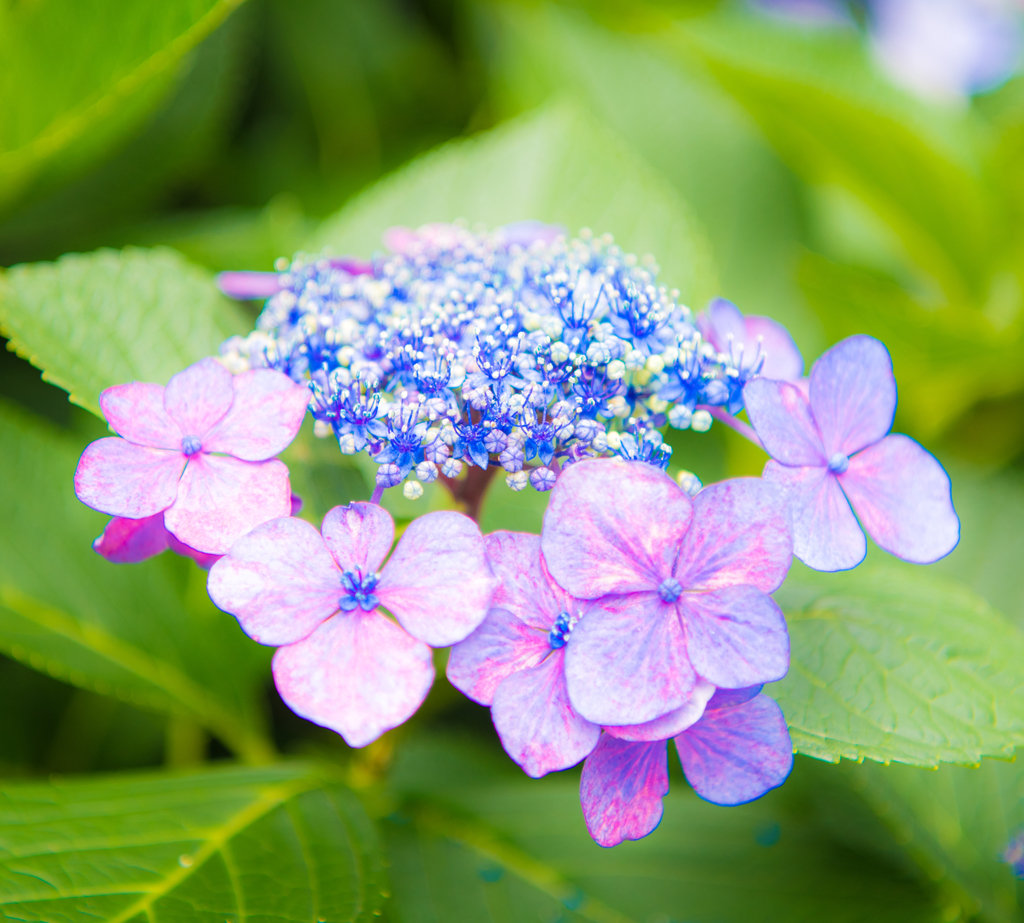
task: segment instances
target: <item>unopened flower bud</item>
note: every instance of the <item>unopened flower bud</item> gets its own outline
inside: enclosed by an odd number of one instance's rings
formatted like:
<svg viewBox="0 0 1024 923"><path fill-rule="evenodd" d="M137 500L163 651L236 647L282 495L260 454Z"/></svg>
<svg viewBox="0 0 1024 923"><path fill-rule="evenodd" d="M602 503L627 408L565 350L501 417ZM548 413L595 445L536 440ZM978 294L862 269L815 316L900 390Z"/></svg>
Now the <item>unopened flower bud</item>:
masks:
<svg viewBox="0 0 1024 923"><path fill-rule="evenodd" d="M529 477L526 471L521 470L507 475L506 480L508 487L517 492L523 490L529 482Z"/></svg>
<svg viewBox="0 0 1024 923"><path fill-rule="evenodd" d="M448 458L441 465L441 472L445 477L454 478L458 476L461 472L464 464L459 460Z"/></svg>
<svg viewBox="0 0 1024 923"><path fill-rule="evenodd" d="M438 473L437 465L431 461L425 461L418 464L415 469L415 475L422 483L431 483L436 480Z"/></svg>
<svg viewBox="0 0 1024 923"><path fill-rule="evenodd" d="M673 428L680 429L686 429L690 427L693 415L689 409L682 405L677 405L669 412L668 417L669 423Z"/></svg>
<svg viewBox="0 0 1024 923"><path fill-rule="evenodd" d="M331 425L325 421L319 420L315 420L313 426L313 431L315 436L322 439L330 436L333 432Z"/></svg>
<svg viewBox="0 0 1024 923"><path fill-rule="evenodd" d="M703 485L694 473L686 470L682 470L677 473L676 479L678 484L683 491L693 498L701 489Z"/></svg>
<svg viewBox="0 0 1024 923"><path fill-rule="evenodd" d="M553 470L547 467L538 467L531 472L529 476L529 480L532 485L537 491L542 492L551 490L555 484L557 476Z"/></svg>
<svg viewBox="0 0 1024 923"><path fill-rule="evenodd" d="M626 373L626 366L623 361L617 359L610 362L607 367L606 372L607 378L611 380L618 380L623 378Z"/></svg>
<svg viewBox="0 0 1024 923"><path fill-rule="evenodd" d="M403 485L402 492L404 497L409 500L416 500L423 496L424 490L422 485L416 481L406 481Z"/></svg>
<svg viewBox="0 0 1024 923"><path fill-rule="evenodd" d="M646 370L655 375L659 374L664 370L665 364L663 358L659 355L652 355L647 360L645 364Z"/></svg>
<svg viewBox="0 0 1024 923"><path fill-rule="evenodd" d="M699 410L692 416L690 428L697 432L705 432L710 429L713 421L711 414L705 410Z"/></svg>

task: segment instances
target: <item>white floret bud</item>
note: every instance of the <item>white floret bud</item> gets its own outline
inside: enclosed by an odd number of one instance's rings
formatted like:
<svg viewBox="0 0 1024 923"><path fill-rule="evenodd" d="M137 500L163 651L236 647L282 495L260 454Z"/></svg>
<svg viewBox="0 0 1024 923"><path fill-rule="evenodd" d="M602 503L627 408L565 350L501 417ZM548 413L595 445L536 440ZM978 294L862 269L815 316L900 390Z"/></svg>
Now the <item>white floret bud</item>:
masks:
<svg viewBox="0 0 1024 923"><path fill-rule="evenodd" d="M653 414L658 414L664 413L668 408L669 402L656 397L652 397L647 400L647 406Z"/></svg>
<svg viewBox="0 0 1024 923"><path fill-rule="evenodd" d="M647 360L645 364L645 369L652 374L656 375L661 373L664 369L665 365L663 358L659 355L652 355Z"/></svg>
<svg viewBox="0 0 1024 923"><path fill-rule="evenodd" d="M690 425L691 429L697 432L706 432L711 428L713 419L710 413L705 410L699 410L693 414Z"/></svg>
<svg viewBox="0 0 1024 923"><path fill-rule="evenodd" d="M626 371L626 366L623 361L616 359L609 363L606 370L606 375L609 380L619 380L625 377Z"/></svg>
<svg viewBox="0 0 1024 923"><path fill-rule="evenodd" d="M540 323L540 329L549 337L553 340L557 340L562 334L564 326L560 320L555 317L549 316L544 318Z"/></svg>
<svg viewBox="0 0 1024 923"><path fill-rule="evenodd" d="M669 424L674 428L679 429L686 429L690 427L693 415L689 409L682 405L677 405L669 412L668 417Z"/></svg>
<svg viewBox="0 0 1024 923"><path fill-rule="evenodd" d="M613 451L617 451L621 448L622 440L621 434L616 431L611 431L606 434L606 438L607 448Z"/></svg>
<svg viewBox="0 0 1024 923"><path fill-rule="evenodd" d="M423 496L424 490L422 485L416 481L405 481L402 490L403 496L407 499L412 501L417 500Z"/></svg>
<svg viewBox="0 0 1024 923"><path fill-rule="evenodd" d="M438 476L438 469L436 464L431 461L425 461L418 464L415 469L415 475L423 483L431 483L435 481Z"/></svg>
<svg viewBox="0 0 1024 923"><path fill-rule="evenodd" d="M604 432L598 432L593 438L590 444L593 449L598 452L605 452L609 447L608 433Z"/></svg>
<svg viewBox="0 0 1024 923"><path fill-rule="evenodd" d="M592 365L598 366L607 364L611 359L611 354L609 349L604 343L594 342L589 345L586 355L587 361Z"/></svg>
<svg viewBox="0 0 1024 923"><path fill-rule="evenodd" d="M511 490L515 491L523 491L529 482L529 473L525 470L521 470L516 472L506 475L506 483Z"/></svg>
<svg viewBox="0 0 1024 923"><path fill-rule="evenodd" d="M620 395L612 398L608 401L608 407L616 417L623 418L629 417L630 411L630 407L624 397Z"/></svg>
<svg viewBox="0 0 1024 923"><path fill-rule="evenodd" d="M354 434L348 433L340 436L338 441L340 450L343 454L352 455L358 453L358 448Z"/></svg>
<svg viewBox="0 0 1024 923"><path fill-rule="evenodd" d="M551 360L556 364L561 364L567 361L570 355L569 347L564 343L559 341L552 344L550 350Z"/></svg>
<svg viewBox="0 0 1024 923"><path fill-rule="evenodd" d="M698 477L692 472L685 470L680 470L676 477L677 483L683 491L693 498L702 488L702 484Z"/></svg>
<svg viewBox="0 0 1024 923"><path fill-rule="evenodd" d="M331 425L325 421L319 420L315 420L313 426L313 431L315 436L322 439L330 436L333 432Z"/></svg>
<svg viewBox="0 0 1024 923"><path fill-rule="evenodd" d="M341 366L348 367L352 362L357 352L350 346L344 346L337 351L336 356L337 360Z"/></svg>
<svg viewBox="0 0 1024 923"><path fill-rule="evenodd" d="M456 459L448 458L441 464L441 472L445 477L454 478L458 476L461 472L463 467L463 463Z"/></svg>
<svg viewBox="0 0 1024 923"><path fill-rule="evenodd" d="M638 371L643 368L646 363L647 358L643 352L637 349L631 349L624 358L626 368L630 371Z"/></svg>

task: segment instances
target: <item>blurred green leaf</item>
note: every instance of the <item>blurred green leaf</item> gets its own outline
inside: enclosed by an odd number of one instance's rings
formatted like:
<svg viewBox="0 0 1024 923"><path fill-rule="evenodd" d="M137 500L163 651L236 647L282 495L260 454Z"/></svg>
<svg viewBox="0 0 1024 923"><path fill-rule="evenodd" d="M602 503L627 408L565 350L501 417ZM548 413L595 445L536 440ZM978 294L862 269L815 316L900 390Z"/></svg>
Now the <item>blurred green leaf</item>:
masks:
<svg viewBox="0 0 1024 923"><path fill-rule="evenodd" d="M132 566L111 564L92 551L91 542L102 529L106 518L84 507L74 496L72 480L81 446L21 413L0 404L0 559L0 648L18 660L78 686L124 699L138 706L191 717L242 756L264 760L272 749L266 738L259 697L267 675L268 652L247 639L232 618L214 608L205 593L205 574L190 561L169 554Z"/></svg>
<svg viewBox="0 0 1024 923"><path fill-rule="evenodd" d="M42 785L7 785L0 795L0 905L7 921L153 921L200 923L255 919L268 923L369 921L378 911L382 895L382 865L374 830L355 797L328 774L299 764L257 769L225 769L192 774L111 776Z"/></svg>
<svg viewBox="0 0 1024 923"><path fill-rule="evenodd" d="M818 574L797 565L776 597L788 617L791 643L791 664L788 676L769 691L784 709L796 752L835 762L841 758L892 761L935 767L941 762L976 764L982 756L1011 756L1015 747L1024 741L1024 633L966 588L909 565L866 565L848 573Z"/></svg>
<svg viewBox="0 0 1024 923"><path fill-rule="evenodd" d="M67 255L54 263L20 265L0 275L0 329L18 353L44 371L44 379L68 391L71 400L99 415L98 394L109 386L134 380L164 383L175 373L203 357L215 353L223 340L250 327L240 309L217 291L210 276L168 249L101 250L87 255Z"/></svg>
<svg viewBox="0 0 1024 923"><path fill-rule="evenodd" d="M639 254L654 253L662 270L661 278L682 291L684 298L699 304L716 292L717 284L707 243L682 199L670 184L640 158L618 136L569 103L559 103L529 114L471 139L453 142L416 160L361 195L324 224L310 242L310 249L365 255L379 247L382 233L392 225L418 226L427 222L463 219L492 226L530 219L564 224L571 234L587 225L599 233L612 231L621 247Z"/></svg>

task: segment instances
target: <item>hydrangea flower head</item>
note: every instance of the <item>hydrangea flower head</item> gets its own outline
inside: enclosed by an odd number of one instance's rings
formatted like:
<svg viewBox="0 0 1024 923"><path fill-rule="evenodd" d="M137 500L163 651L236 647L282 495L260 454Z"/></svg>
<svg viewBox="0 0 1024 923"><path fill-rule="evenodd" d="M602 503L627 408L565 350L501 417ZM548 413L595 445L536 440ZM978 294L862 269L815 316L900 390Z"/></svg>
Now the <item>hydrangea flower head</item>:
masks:
<svg viewBox="0 0 1024 923"><path fill-rule="evenodd" d="M746 408L757 435L772 458L765 467L763 478L785 489L792 506L795 555L811 567L825 571L849 569L860 563L866 555L866 540L854 512L872 539L883 549L909 562L928 564L950 553L959 540L959 521L952 505L950 480L937 459L905 435L889 434L896 408L896 386L889 354L879 340L858 334L839 343L816 361L810 376L809 397L793 385L759 378L745 387Z"/></svg>
<svg viewBox="0 0 1024 923"><path fill-rule="evenodd" d="M759 479L735 479L706 487L692 499L666 474L649 465L618 460L584 460L566 469L556 483L544 521L541 546L548 568L558 584L577 599L593 601L574 632L564 661L568 693L574 708L591 722L607 726L640 725L685 707L703 682L722 688L741 688L782 678L788 670L789 646L784 616L769 595L783 582L791 562L790 524L783 492Z"/></svg>
<svg viewBox="0 0 1024 923"><path fill-rule="evenodd" d="M324 518L321 532L298 518L280 518L263 524L239 540L211 569L207 588L216 605L237 617L244 631L257 642L280 647L273 658L274 681L284 701L299 715L338 732L353 747L363 747L409 718L422 703L435 677L430 647L449 646L470 634L486 616L495 583L478 528L469 518L454 512L431 512L411 522L385 565L395 535L391 515L375 504L359 502L331 510Z"/></svg>
<svg viewBox="0 0 1024 923"><path fill-rule="evenodd" d="M298 432L308 404L308 391L272 369L253 370L234 376L214 359L204 359L172 377L167 386L135 382L106 389L99 398L105 419L118 436L99 439L84 450L75 475L75 494L88 506L116 517L143 519L161 514L167 530L186 546L206 554L223 554L238 537L263 521L290 513L291 495L287 467L273 457L286 448Z"/></svg>

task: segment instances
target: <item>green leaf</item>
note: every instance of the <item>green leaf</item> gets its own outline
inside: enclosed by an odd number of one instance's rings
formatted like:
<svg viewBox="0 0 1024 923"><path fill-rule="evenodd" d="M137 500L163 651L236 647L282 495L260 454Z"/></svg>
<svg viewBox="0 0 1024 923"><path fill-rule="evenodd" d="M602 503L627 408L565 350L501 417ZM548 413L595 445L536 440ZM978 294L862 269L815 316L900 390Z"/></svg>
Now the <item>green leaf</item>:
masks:
<svg viewBox="0 0 1024 923"><path fill-rule="evenodd" d="M783 708L797 752L836 762L842 757L936 767L941 762L977 764L983 756L1009 757L1024 740L1024 633L966 588L909 565L866 565L845 574L816 574L799 565L776 596L787 617L792 645L789 676L769 690Z"/></svg>
<svg viewBox="0 0 1024 923"><path fill-rule="evenodd" d="M205 593L205 574L191 562L168 553L137 565L112 565L91 550L91 542L101 531L107 519L83 506L73 494L73 476L81 446L0 403L0 571L0 650L21 661L76 685L154 710L187 716L208 729L234 751L252 760L266 759L272 751L263 726L260 695L267 676L268 652L246 638L232 618L214 608Z"/></svg>
<svg viewBox="0 0 1024 923"><path fill-rule="evenodd" d="M381 862L373 828L354 796L329 774L300 764L255 769L225 769L199 773L108 776L79 781L6 786L0 796L0 903L5 919L38 923L89 919L102 923L222 923L256 919L270 923L365 921L373 918L382 898Z"/></svg>
<svg viewBox="0 0 1024 923"><path fill-rule="evenodd" d="M565 772L534 781L481 759L477 749L435 739L431 742L410 742L400 749L390 783L400 806L380 825L389 853L393 897L386 914L397 923L447 923L538 919L608 923L685 920L737 923L805 920L854 921L921 921L938 919L933 902L925 890L866 855L844 848L787 803L786 787L744 807L724 808L702 801L675 776L660 827L646 839L604 850L589 839L580 810L578 774Z"/></svg>
<svg viewBox="0 0 1024 923"><path fill-rule="evenodd" d="M418 226L430 221L452 221L458 218L491 226L531 219L563 224L572 233L587 225L597 233L612 232L620 245L633 253L653 253L662 269L661 278L682 291L683 297L698 305L716 292L717 284L706 240L677 191L618 136L569 103L544 108L471 139L452 142L416 160L360 196L325 223L309 244L312 251L326 246L336 253L366 254L379 247L382 233L392 225Z"/></svg>
<svg viewBox="0 0 1024 923"><path fill-rule="evenodd" d="M101 250L91 254L65 256L56 262L20 265L0 275L0 329L20 355L44 371L44 378L69 392L70 400L99 415L99 392L115 384L136 380L163 383L181 369L205 356L215 354L222 340L251 327L238 307L219 294L209 274L193 266L172 251L129 248L123 251Z"/></svg>
<svg viewBox="0 0 1024 923"><path fill-rule="evenodd" d="M8 203L45 168L59 166L63 173L95 158L134 126L166 91L182 58L226 18L242 0L168 0L156 4L132 0L48 0L46 2L0 6L0 59L5 63L0 75L0 207Z"/></svg>

